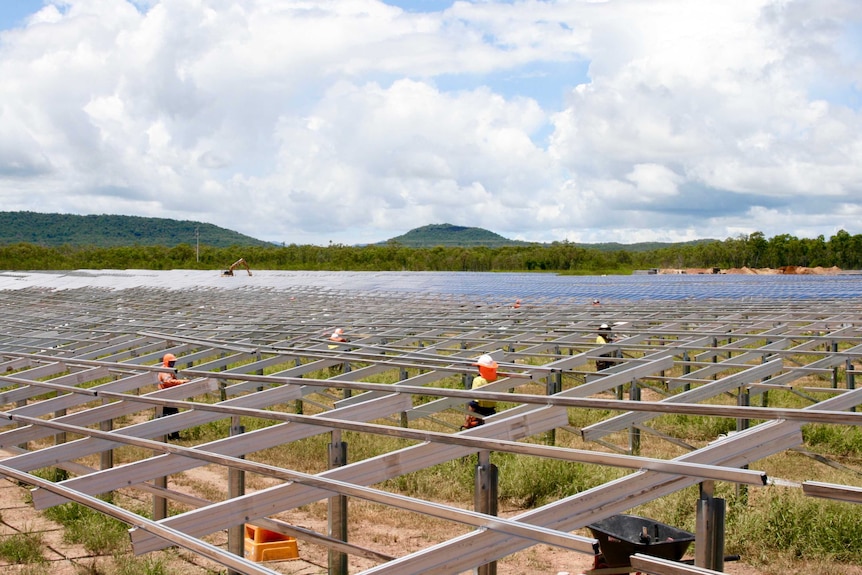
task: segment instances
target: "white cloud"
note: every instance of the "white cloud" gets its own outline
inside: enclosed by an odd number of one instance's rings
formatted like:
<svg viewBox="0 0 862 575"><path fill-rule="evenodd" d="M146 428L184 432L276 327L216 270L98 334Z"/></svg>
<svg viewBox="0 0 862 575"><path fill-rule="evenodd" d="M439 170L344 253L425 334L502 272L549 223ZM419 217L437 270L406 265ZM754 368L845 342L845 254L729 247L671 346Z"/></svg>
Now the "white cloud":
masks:
<svg viewBox="0 0 862 575"><path fill-rule="evenodd" d="M512 238L540 241L675 241L705 237L725 238L744 230L802 235L833 234L838 221L853 235L862 231L845 213L858 212L862 178L862 41L862 4L851 0L732 0L708 3L683 0L456 2L445 9L412 14L375 0L128 1L124 0L52 0L20 28L0 32L0 193L5 210L117 213L203 220L266 240L316 244L377 242L429 223L476 225ZM536 68L556 75L540 84L557 95L536 102Z"/></svg>

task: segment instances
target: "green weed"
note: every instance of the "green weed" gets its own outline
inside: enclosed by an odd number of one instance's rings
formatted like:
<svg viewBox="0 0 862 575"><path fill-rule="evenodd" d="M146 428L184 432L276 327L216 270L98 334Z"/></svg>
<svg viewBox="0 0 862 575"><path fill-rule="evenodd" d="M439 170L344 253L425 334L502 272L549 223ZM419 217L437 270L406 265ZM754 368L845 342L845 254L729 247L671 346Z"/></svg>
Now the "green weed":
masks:
<svg viewBox="0 0 862 575"><path fill-rule="evenodd" d="M499 480L499 495L522 508L533 508L587 490L595 486L617 478L625 474L622 470L557 460L516 455L494 453L491 462L498 466Z"/></svg>
<svg viewBox="0 0 862 575"><path fill-rule="evenodd" d="M683 414L673 414L657 418L653 424L656 429L674 436L686 438L690 441L710 441L721 435L736 430L736 419L713 417L701 417Z"/></svg>
<svg viewBox="0 0 862 575"><path fill-rule="evenodd" d="M824 559L840 563L859 563L862 559L862 523L859 519L858 509L854 504L835 501L827 501L806 497L796 490L770 487L757 507L744 507L728 515L727 546L739 549L745 557L767 563L777 550L798 559Z"/></svg>
<svg viewBox="0 0 862 575"><path fill-rule="evenodd" d="M123 523L99 512L74 502L70 502L47 509L44 513L46 517L64 526L64 541L71 543L80 544L89 552L100 555L108 554L119 549L125 549L129 546L127 526Z"/></svg>
<svg viewBox="0 0 862 575"><path fill-rule="evenodd" d="M803 435L806 445L813 447L818 447L832 454L840 456L857 455L862 451L862 429L855 426L827 425L811 424L803 427Z"/></svg>
<svg viewBox="0 0 862 575"><path fill-rule="evenodd" d="M170 571L163 558L159 557L147 556L139 558L125 554L114 554L114 569L111 575L168 575Z"/></svg>
<svg viewBox="0 0 862 575"><path fill-rule="evenodd" d="M0 556L6 560L15 564L43 564L46 560L43 554L43 542L41 534L35 533L17 533L0 539Z"/></svg>

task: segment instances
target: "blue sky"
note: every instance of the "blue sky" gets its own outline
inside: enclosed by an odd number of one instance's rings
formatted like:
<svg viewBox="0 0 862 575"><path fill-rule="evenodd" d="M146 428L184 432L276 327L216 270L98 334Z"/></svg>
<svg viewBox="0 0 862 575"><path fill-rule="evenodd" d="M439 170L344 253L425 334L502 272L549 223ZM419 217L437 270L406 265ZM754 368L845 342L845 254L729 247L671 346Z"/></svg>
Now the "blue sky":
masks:
<svg viewBox="0 0 862 575"><path fill-rule="evenodd" d="M399 7L404 10L410 12L430 12L428 13L438 12L444 10L452 5L452 2L448 0L406 0L400 1L390 0L384 3Z"/></svg>
<svg viewBox="0 0 862 575"><path fill-rule="evenodd" d="M43 0L6 0L0 4L0 29L7 29L21 25L27 16L39 10L43 5Z"/></svg>
<svg viewBox="0 0 862 575"><path fill-rule="evenodd" d="M862 234L862 15L862 3L855 0L515 0L511 1L249 0L228 3L214 0L10 0L0 3L0 198L5 210L136 215L205 221L276 243L355 244L386 240L423 225L445 223L483 227L509 238L533 241L611 242L680 241L761 233L827 238L840 230Z"/></svg>

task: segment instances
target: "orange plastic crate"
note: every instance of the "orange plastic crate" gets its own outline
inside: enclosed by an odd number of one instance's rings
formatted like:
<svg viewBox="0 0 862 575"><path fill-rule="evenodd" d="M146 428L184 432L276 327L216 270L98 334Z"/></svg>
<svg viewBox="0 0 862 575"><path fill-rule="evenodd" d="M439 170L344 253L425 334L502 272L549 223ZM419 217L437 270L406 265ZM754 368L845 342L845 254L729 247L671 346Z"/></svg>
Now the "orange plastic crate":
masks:
<svg viewBox="0 0 862 575"><path fill-rule="evenodd" d="M289 560L299 558L297 539L250 524L245 524L245 558L255 562Z"/></svg>

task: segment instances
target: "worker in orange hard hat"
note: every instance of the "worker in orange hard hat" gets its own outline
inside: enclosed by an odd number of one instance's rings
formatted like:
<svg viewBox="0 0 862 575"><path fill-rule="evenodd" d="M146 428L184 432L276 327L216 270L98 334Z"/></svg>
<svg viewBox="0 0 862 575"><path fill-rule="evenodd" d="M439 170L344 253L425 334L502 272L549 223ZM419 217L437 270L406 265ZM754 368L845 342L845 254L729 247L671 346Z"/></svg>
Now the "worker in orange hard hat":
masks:
<svg viewBox="0 0 862 575"><path fill-rule="evenodd" d="M475 376L471 385L471 389L475 390L496 380L498 365L496 361L488 354L482 354L473 365L478 367L479 375ZM468 410L477 415L468 415L465 424L461 429L467 429L484 424L484 417L492 415L496 413L496 402L487 400L473 400L468 403Z"/></svg>
<svg viewBox="0 0 862 575"><path fill-rule="evenodd" d="M159 372L158 377L159 380L158 389L165 389L186 383L190 380L178 378L178 372L175 366L177 357L174 354L168 353L162 357L163 367L172 368L173 372ZM176 414L179 410L175 407L163 406L161 416L167 416ZM179 433L175 431L169 434L168 439L179 439Z"/></svg>
<svg viewBox="0 0 862 575"><path fill-rule="evenodd" d="M517 309L521 307L521 301L520 299L516 299L515 303L513 304L513 308Z"/></svg>

